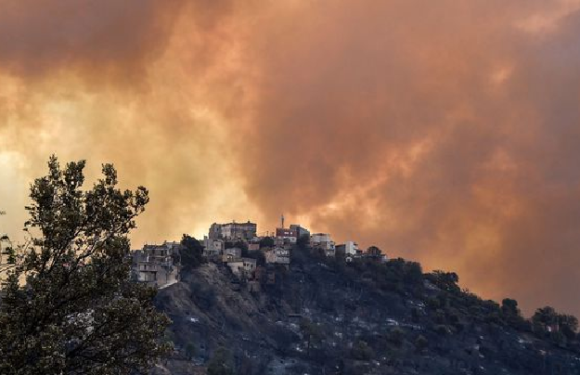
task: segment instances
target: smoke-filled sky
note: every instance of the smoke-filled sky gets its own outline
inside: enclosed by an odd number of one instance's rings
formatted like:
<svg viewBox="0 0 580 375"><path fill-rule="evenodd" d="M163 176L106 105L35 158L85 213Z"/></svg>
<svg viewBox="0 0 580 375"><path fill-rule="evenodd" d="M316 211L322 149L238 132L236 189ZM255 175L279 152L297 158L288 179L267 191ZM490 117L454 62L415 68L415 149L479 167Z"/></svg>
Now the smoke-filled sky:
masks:
<svg viewBox="0 0 580 375"><path fill-rule="evenodd" d="M102 162L114 162L125 187L144 185L150 189L152 201L133 236L134 245L179 238L183 232L201 236L213 221L258 220L260 232L274 229L281 214L316 231L329 231L339 240L355 239L365 246L376 244L389 254L419 261L427 268L458 271L462 285L489 298L515 297L527 311L546 304L580 315L580 271L580 0L543 0L389 0L247 0L0 0L0 208L8 213L0 219L0 228L16 236L24 221L29 182L45 172L48 156L54 152L63 160L88 159L90 179L97 176Z"/></svg>

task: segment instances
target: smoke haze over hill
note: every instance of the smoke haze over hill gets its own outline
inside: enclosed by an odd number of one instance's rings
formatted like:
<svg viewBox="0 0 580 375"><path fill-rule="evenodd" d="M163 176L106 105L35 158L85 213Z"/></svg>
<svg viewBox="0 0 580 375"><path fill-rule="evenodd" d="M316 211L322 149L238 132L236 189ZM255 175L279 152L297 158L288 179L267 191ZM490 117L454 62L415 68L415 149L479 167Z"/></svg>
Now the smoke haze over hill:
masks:
<svg viewBox="0 0 580 375"><path fill-rule="evenodd" d="M23 223L27 189L31 179L44 173L47 156L55 152L62 160L87 158L94 177L101 161L117 165L121 181L129 186L142 184L151 189L152 202L134 237L135 244L179 237L184 232L200 235L214 221L255 219L264 231L274 229L280 213L315 230L332 232L340 240L355 238L366 245L376 244L389 254L419 260L425 267L458 271L463 285L489 298L516 297L529 310L546 303L579 315L580 302L573 297L580 275L577 269L580 241L580 111L580 4L576 1L425 1L232 1L0 1L0 209L7 211L0 224L14 234Z"/></svg>

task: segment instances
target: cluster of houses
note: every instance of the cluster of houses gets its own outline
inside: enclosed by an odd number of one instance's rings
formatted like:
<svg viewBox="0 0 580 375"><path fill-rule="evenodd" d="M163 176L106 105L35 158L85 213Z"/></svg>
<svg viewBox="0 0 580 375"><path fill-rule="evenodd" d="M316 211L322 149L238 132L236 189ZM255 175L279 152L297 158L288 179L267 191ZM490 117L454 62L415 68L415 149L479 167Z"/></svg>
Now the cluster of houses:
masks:
<svg viewBox="0 0 580 375"><path fill-rule="evenodd" d="M343 244L336 245L329 233L312 233L307 229L295 223L286 228L283 215L280 226L274 233L258 236L257 225L249 221L245 223L234 222L223 224L215 223L211 225L208 235L203 238L203 256L209 261L226 264L235 276L251 281L260 278L264 271L259 266L256 257L249 257L250 253L261 252L264 256L266 265L276 265L289 267L291 260L291 252L298 242L309 247L313 251L319 251L328 257L335 257L339 254L345 258L346 262L352 262L355 258L371 257L379 261L387 261L386 257L378 248L373 246L363 252L355 241L348 241ZM163 287L179 281L180 267L178 262L181 245L177 242L166 242L161 245L145 245L143 249L133 252L133 279L159 287Z"/></svg>

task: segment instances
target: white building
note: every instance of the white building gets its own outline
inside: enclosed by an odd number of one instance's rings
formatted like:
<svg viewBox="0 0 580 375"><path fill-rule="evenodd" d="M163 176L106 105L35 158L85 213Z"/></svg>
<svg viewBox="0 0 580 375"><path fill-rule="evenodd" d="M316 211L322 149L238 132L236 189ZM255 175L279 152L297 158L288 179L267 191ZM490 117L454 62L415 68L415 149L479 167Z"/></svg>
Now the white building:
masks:
<svg viewBox="0 0 580 375"><path fill-rule="evenodd" d="M352 241L348 241L346 242L345 243L345 254L348 255L356 255L361 253L361 249L360 251L359 246L356 242Z"/></svg>
<svg viewBox="0 0 580 375"><path fill-rule="evenodd" d="M223 254L224 248L225 245L223 240L219 239L211 239L206 236L204 238L204 256L211 258L218 257Z"/></svg>
<svg viewBox="0 0 580 375"><path fill-rule="evenodd" d="M236 276L240 277L243 276L250 276L255 271L257 263L256 259L242 258L237 260L227 263L228 266Z"/></svg>
<svg viewBox="0 0 580 375"><path fill-rule="evenodd" d="M330 234L321 233L318 233L311 235L310 240L311 247L315 248L319 248L324 250L327 251L334 251L335 249L335 243L331 238Z"/></svg>
<svg viewBox="0 0 580 375"><path fill-rule="evenodd" d="M290 264L290 251L282 247L276 247L271 250L266 252L265 255L266 263L273 264L282 264L286 265Z"/></svg>

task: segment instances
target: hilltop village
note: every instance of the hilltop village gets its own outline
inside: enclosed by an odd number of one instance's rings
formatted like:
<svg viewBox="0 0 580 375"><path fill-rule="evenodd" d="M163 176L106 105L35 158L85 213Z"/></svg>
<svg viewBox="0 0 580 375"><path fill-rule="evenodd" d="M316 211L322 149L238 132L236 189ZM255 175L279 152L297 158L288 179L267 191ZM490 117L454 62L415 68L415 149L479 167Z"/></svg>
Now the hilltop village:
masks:
<svg viewBox="0 0 580 375"><path fill-rule="evenodd" d="M207 235L201 243L203 247L202 257L209 262L226 264L237 278L249 282L250 287L254 286L251 282L257 280L264 274L272 277L273 273L268 273L268 268L276 266L290 267L291 261L291 252L298 245L320 253L327 257L343 257L348 264L358 258L371 258L379 262L387 262L387 256L374 245L363 251L355 241L347 241L343 244L336 244L329 233L312 233L307 229L295 223L286 228L283 215L280 226L273 233L267 232L263 236L258 235L257 224L252 222L238 223L212 224ZM146 245L140 250L132 251L132 274L134 279L162 289L179 281L181 265L179 261L182 243L167 241L160 245Z"/></svg>

